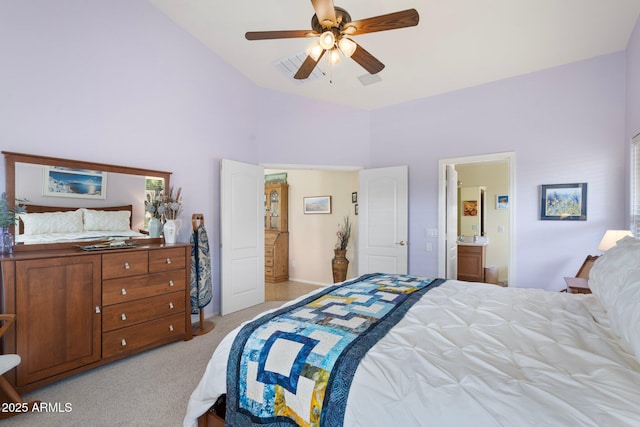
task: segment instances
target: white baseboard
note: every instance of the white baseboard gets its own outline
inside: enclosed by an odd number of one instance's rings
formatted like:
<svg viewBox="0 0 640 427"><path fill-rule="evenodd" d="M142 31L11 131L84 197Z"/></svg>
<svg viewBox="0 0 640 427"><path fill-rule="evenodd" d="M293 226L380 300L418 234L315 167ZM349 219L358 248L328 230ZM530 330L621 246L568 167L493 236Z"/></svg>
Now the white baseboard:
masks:
<svg viewBox="0 0 640 427"><path fill-rule="evenodd" d="M328 283L318 282L301 279L293 278L294 277L289 277L289 281L297 282L302 283L314 285L321 286L325 287L333 285L333 283Z"/></svg>

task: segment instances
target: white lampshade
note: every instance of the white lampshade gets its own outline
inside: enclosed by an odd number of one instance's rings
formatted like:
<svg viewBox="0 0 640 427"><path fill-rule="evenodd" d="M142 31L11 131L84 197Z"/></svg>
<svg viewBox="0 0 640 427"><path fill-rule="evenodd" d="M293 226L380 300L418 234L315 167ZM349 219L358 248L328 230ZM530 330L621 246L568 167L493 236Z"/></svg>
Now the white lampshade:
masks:
<svg viewBox="0 0 640 427"><path fill-rule="evenodd" d="M604 252L616 245L617 241L618 241L627 236L632 236L632 233L628 230L607 230L599 244L597 249Z"/></svg>
<svg viewBox="0 0 640 427"><path fill-rule="evenodd" d="M335 44L335 38L334 34L330 31L325 31L325 32L321 34L319 39L319 43L322 48L326 50L333 48Z"/></svg>
<svg viewBox="0 0 640 427"><path fill-rule="evenodd" d="M351 57L355 51L357 47L357 44L351 40L347 38L343 37L338 42L338 46L342 52L346 57Z"/></svg>

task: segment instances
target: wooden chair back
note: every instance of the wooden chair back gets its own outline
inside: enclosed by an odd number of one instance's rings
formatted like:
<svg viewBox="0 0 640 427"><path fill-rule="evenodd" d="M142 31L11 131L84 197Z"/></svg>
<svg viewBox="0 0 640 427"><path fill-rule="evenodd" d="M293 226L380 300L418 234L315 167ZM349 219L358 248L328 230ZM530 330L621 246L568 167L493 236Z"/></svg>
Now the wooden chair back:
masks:
<svg viewBox="0 0 640 427"><path fill-rule="evenodd" d="M599 257L600 256L596 256L588 255L580 268L577 273L575 277L580 278L587 279L588 281L590 271L594 263Z"/></svg>

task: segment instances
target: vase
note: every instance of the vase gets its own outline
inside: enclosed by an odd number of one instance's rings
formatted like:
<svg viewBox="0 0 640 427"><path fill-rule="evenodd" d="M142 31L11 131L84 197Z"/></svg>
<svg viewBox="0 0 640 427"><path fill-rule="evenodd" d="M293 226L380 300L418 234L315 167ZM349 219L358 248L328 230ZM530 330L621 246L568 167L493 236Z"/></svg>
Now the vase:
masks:
<svg viewBox="0 0 640 427"><path fill-rule="evenodd" d="M2 227L0 230L0 254L13 254L14 239L13 235L12 235L7 227Z"/></svg>
<svg viewBox="0 0 640 427"><path fill-rule="evenodd" d="M334 249L334 258L332 259L332 263L333 279L334 283L345 281L346 279L347 272L349 261L346 257L346 250Z"/></svg>
<svg viewBox="0 0 640 427"><path fill-rule="evenodd" d="M148 226L149 236L150 237L156 238L160 237L162 230L162 225L161 221L157 218L154 217L149 220Z"/></svg>
<svg viewBox="0 0 640 427"><path fill-rule="evenodd" d="M164 227L164 238L165 244L175 244L177 235L179 231L181 224L181 220L178 219L174 220L166 220Z"/></svg>

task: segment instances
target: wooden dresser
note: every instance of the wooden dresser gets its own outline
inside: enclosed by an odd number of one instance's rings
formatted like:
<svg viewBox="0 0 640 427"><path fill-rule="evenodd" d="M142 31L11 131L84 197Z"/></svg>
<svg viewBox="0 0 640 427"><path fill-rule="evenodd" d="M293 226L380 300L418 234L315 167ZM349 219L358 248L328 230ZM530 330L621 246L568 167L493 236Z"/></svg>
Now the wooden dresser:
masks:
<svg viewBox="0 0 640 427"><path fill-rule="evenodd" d="M20 252L9 258L0 259L2 274L2 312L16 313L16 324L4 335L3 352L20 354L22 360L19 366L7 376L20 392L28 391L94 367L174 341L192 339L189 293L189 265L191 246L187 244L164 245L154 244L133 248L84 253L78 249Z"/></svg>

